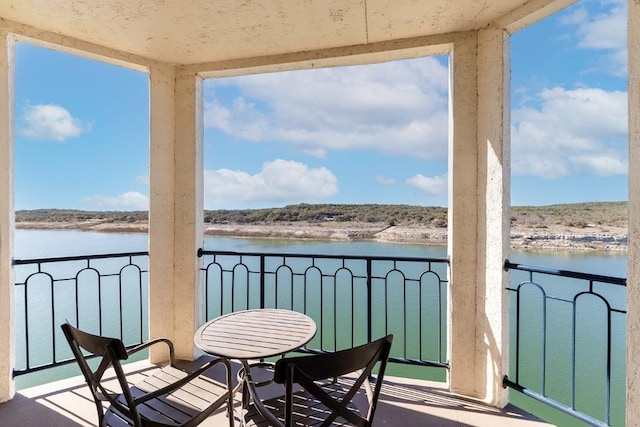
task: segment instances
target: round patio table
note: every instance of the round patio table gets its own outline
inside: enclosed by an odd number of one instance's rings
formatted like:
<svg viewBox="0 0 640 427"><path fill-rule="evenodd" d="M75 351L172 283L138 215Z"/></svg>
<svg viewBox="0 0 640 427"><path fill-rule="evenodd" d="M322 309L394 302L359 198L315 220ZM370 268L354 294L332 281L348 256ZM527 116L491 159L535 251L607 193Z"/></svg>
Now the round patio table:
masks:
<svg viewBox="0 0 640 427"><path fill-rule="evenodd" d="M208 354L229 359L237 359L244 363L248 360L265 358L282 355L295 350L305 345L312 339L316 332L316 324L311 318L304 314L290 310L280 309L256 309L230 313L214 319L204 324L196 331L194 339L196 346Z"/></svg>
<svg viewBox="0 0 640 427"><path fill-rule="evenodd" d="M202 325L196 332L194 338L195 345L208 354L229 359L239 360L243 366L238 373L238 384L234 393L242 386L242 407L246 409L249 403L248 384L258 387L270 384L272 380L272 374L266 381L254 382L251 376L251 367L268 368L263 372L268 372L272 367L272 363L262 362L262 359L282 355L298 349L308 343L316 333L316 324L311 318L304 314L290 310L280 309L256 309L236 312L216 318ZM256 363L250 363L249 360L261 360Z"/></svg>

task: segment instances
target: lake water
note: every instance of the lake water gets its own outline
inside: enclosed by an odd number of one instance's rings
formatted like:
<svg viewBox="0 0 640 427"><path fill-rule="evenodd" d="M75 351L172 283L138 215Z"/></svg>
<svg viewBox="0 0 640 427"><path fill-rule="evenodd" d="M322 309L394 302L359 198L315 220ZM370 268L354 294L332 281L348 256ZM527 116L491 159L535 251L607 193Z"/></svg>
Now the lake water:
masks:
<svg viewBox="0 0 640 427"><path fill-rule="evenodd" d="M16 230L15 258L20 259L143 251L147 251L147 234L100 233L76 231L40 230ZM246 252L268 252L281 253L371 255L414 257L446 257L446 248L422 245L398 244L370 242L333 242L319 241L206 237L204 249ZM513 251L510 257L511 262L554 269L576 271L618 277L626 277L626 267L627 257L625 252L549 252ZM559 425L581 426L580 422L512 393L514 403L542 416ZM614 372L614 413L612 425L623 425L624 408L619 405L621 386L624 382L624 372ZM624 352L624 328L614 340L623 350L617 357L621 358ZM522 273L513 271L512 280L516 284L522 280ZM555 375L554 369L561 369L561 366L548 366L551 375ZM564 392L560 389L559 396Z"/></svg>
<svg viewBox="0 0 640 427"><path fill-rule="evenodd" d="M146 234L103 233L60 230L16 230L15 259L141 251L148 251L148 238ZM354 242L334 242L281 239L258 239L211 237L206 237L204 249L256 252L281 252L331 254L376 255L428 257L446 257L446 247L435 246L358 241ZM509 261L522 264L620 277L626 277L627 263L626 252L559 251L542 251L538 252L513 250Z"/></svg>

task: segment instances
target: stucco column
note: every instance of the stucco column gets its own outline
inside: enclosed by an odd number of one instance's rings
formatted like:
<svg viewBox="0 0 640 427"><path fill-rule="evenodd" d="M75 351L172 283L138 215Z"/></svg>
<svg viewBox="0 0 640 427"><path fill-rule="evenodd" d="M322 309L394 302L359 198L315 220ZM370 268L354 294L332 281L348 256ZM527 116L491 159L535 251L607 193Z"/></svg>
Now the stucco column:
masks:
<svg viewBox="0 0 640 427"><path fill-rule="evenodd" d="M477 38L474 32L457 40L450 55L450 80L449 155L448 252L450 259L449 302L449 334L450 386L452 391L465 395L476 396L476 305L477 262L478 208L477 182L478 176L477 118L478 110L477 87Z"/></svg>
<svg viewBox="0 0 640 427"><path fill-rule="evenodd" d="M193 336L201 321L202 302L198 290L198 264L197 249L203 246L203 202L202 179L203 171L202 146L202 81L194 74L180 74L173 66L161 65L150 69L151 87L150 201L149 234L150 265L149 270L149 313L151 337L166 336L175 343L176 357L189 360L194 356ZM158 362L165 357L164 353L152 353L151 362Z"/></svg>
<svg viewBox="0 0 640 427"><path fill-rule="evenodd" d="M150 68L150 160L149 173L150 177L149 202L149 321L150 338L165 337L175 340L175 314L174 265L175 239L173 227L175 216L175 166L174 161L175 141L175 66L155 66ZM150 358L152 362L162 361L166 355L157 352L153 347Z"/></svg>
<svg viewBox="0 0 640 427"><path fill-rule="evenodd" d="M174 235L175 233L175 277L176 303L175 307L176 323L176 347L180 349L176 354L186 359L194 356L194 334L202 319L203 306L201 287L199 283L199 272L200 260L197 256L197 250L203 247L204 212L203 169L203 81L196 73L178 73L176 80L176 134L175 155L176 177Z"/></svg>
<svg viewBox="0 0 640 427"><path fill-rule="evenodd" d="M629 64L628 87L629 117L629 199L628 203L629 219L629 235L627 277L627 365L626 369L627 381L626 426L638 425L640 418L640 396L638 392L640 388L640 0L629 0L627 4L628 8L628 60Z"/></svg>
<svg viewBox="0 0 640 427"><path fill-rule="evenodd" d="M505 64L506 40L501 29L486 29L481 32L462 35L455 41L451 57L451 80L449 164L449 255L451 260L449 325L450 329L449 351L451 367L450 374L450 387L453 392L477 398L496 406L503 406L506 402L506 394L500 385L507 366L508 340L506 298L504 288L506 278L501 266L509 246L508 215L509 196L508 187L508 150L504 149L508 127L508 115L505 111L505 81L507 77Z"/></svg>
<svg viewBox="0 0 640 427"><path fill-rule="evenodd" d="M4 402L12 398L15 392L15 386L12 375L15 360L14 353L15 344L14 325L14 282L12 266L14 234L13 160L13 107L14 103L13 92L14 84L13 80L14 70L14 41L10 39L7 31L0 27L0 200L8 202L0 204L0 402Z"/></svg>
<svg viewBox="0 0 640 427"><path fill-rule="evenodd" d="M502 378L508 373L509 337L509 299L508 294L509 274L503 270L504 259L509 258L510 246L510 92L509 37L504 29L491 26L478 32L478 118L479 176L478 185L479 205L477 319L480 334L475 337L480 356L476 362L476 370L486 374L477 378L476 387L483 399L501 408L508 403L508 392L502 386Z"/></svg>
<svg viewBox="0 0 640 427"><path fill-rule="evenodd" d="M201 321L202 302L198 291L198 264L197 249L203 245L203 204L202 177L203 173L202 146L202 81L194 74L179 74L174 66L163 65L151 68L151 122L149 247L150 257L149 280L149 312L151 337L166 336L174 342L178 359L192 359L194 355L193 336ZM156 362L165 358L164 353L152 353L151 361Z"/></svg>

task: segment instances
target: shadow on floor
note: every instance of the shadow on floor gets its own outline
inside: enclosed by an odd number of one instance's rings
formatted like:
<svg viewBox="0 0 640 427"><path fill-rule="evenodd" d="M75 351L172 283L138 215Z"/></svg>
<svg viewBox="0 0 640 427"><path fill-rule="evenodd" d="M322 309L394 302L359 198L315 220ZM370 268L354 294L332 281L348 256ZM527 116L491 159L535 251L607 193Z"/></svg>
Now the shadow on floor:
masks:
<svg viewBox="0 0 640 427"><path fill-rule="evenodd" d="M509 406L504 410L499 410L470 399L452 395L440 385L428 382L391 377L386 377L382 389L374 424L380 426L489 427L546 427L548 424L514 407ZM32 388L19 391L13 400L0 405L0 427L86 427L95 426L97 422L97 412L88 388L80 376ZM145 361L132 363L125 367L132 382L136 382L154 369ZM227 426L228 422L224 411L219 411L203 423L201 427ZM201 364L205 361L201 359L184 365L192 366ZM234 369L238 368L239 364L234 364Z"/></svg>

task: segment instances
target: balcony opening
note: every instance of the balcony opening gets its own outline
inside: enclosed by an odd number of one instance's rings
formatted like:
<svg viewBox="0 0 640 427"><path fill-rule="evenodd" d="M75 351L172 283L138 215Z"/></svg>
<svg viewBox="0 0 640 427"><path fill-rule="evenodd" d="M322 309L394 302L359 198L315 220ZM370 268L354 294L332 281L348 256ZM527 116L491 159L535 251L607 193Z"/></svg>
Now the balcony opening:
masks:
<svg viewBox="0 0 640 427"><path fill-rule="evenodd" d="M209 318L233 309L254 308L260 303L256 270L266 271L265 303L280 307L292 300L292 308L311 311L315 319L327 319L311 347L326 351L366 341L366 257L384 256L441 258L438 266L422 275L402 270L398 263L368 260L391 275L373 278L375 313L396 331L394 357L430 363L439 367L393 366L389 368L396 375L446 381L446 244L448 189L449 56L445 55L369 64L206 79L204 83L204 189L205 247L204 267L209 279L205 286L218 297L207 308ZM221 250L274 254L239 258L214 254ZM404 233L415 238L395 245L387 240ZM233 292L215 280L233 275ZM389 289L388 307L375 305L385 301L381 289ZM288 260L279 260L277 253L301 254ZM409 332L403 327L403 321L418 325ZM304 254L334 255L335 259L313 257ZM443 238L434 245L429 236L437 234ZM407 260L404 267L422 272L422 266L410 266ZM218 304L221 294L233 299ZM361 259L343 261L345 255ZM381 324L372 326L379 333Z"/></svg>
<svg viewBox="0 0 640 427"><path fill-rule="evenodd" d="M519 384L586 416L585 421L599 420L609 425L623 425L625 417L625 347L628 214L628 161L626 7L624 2L589 2L581 1L511 36L512 83L511 233L513 251L510 262L544 267L559 274L540 274L524 269L511 269L511 328L510 379L518 378ZM510 401L558 425L584 425L575 419L512 390ZM594 277L567 277L567 270L617 278L610 283Z"/></svg>
<svg viewBox="0 0 640 427"><path fill-rule="evenodd" d="M15 52L14 194L17 226L15 237L14 259L60 257L147 250L147 233L135 233L138 227L147 225L149 148L149 79L146 73L24 42L17 42ZM36 274L29 279L30 292L23 285L15 288L16 369L21 370L47 363L53 358L60 360L72 356L62 339L54 343L51 330L59 333L59 325L67 318L74 321L77 312L62 309L52 310L54 302L74 300L74 290L70 282L82 261L60 262L54 274ZM80 319L93 319L91 328L103 321L106 333L115 331L114 313L103 312L97 316L99 298L106 307L118 299L113 277L93 266L101 261L93 261L94 265L80 273L86 285L77 290L82 301L77 313ZM16 385L19 389L80 373L73 365L16 377ZM130 224L132 234L99 232L115 219ZM14 269L17 284L36 272L31 266L16 265ZM54 220L52 230L30 229L29 223ZM84 211L104 211L109 214L101 219L86 215ZM64 230L66 224L75 224L72 230ZM145 297L138 294L138 306ZM134 276L129 269L123 275ZM146 270L146 259L140 265ZM130 293L130 303L136 298ZM27 345L26 328L29 334Z"/></svg>

